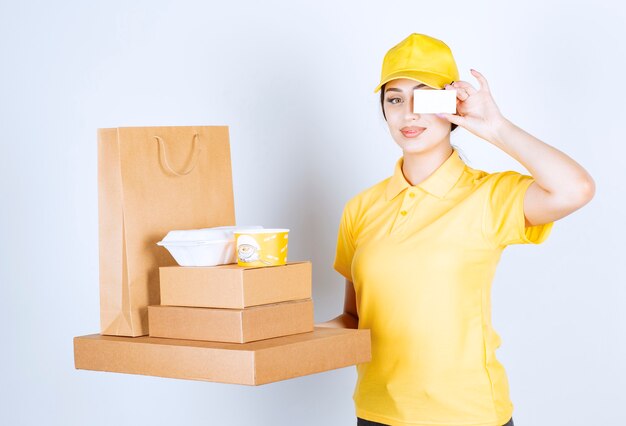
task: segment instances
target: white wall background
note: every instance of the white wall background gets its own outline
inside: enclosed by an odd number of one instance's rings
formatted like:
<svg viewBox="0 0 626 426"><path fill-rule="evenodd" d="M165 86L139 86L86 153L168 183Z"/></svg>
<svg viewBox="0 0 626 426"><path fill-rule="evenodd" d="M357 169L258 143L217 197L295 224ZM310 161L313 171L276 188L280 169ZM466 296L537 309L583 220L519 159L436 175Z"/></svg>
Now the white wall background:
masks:
<svg viewBox="0 0 626 426"><path fill-rule="evenodd" d="M290 260L312 260L316 323L340 314L343 304L343 278L332 269L338 223L343 203L356 193L391 175L401 152L388 133L374 89L385 52L413 31L443 39L454 52L463 79L478 87L468 68L476 68L487 77L500 110L515 123L574 158L593 175L598 190L592 203L556 223L548 241L538 246L510 246L504 253L493 287L493 324L504 341L497 354L509 374L516 426L621 424L626 376L624 242L626 151L623 142L624 97L622 91L625 62L626 15L619 1L429 2L403 1L228 2L174 1L0 1L0 237L0 334L0 423L10 425L173 425L355 425L352 396L357 371L352 367L258 387L251 387L73 370L72 336L99 332L96 129L100 127L167 125L229 125L237 223L291 228ZM492 171L511 169L526 172L523 165L461 128L452 135L471 167Z"/></svg>

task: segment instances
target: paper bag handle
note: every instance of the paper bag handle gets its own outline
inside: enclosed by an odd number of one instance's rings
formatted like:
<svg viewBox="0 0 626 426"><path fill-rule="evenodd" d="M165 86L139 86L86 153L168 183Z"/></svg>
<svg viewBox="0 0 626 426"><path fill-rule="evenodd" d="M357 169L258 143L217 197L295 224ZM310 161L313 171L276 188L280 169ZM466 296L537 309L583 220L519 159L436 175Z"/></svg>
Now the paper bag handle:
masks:
<svg viewBox="0 0 626 426"><path fill-rule="evenodd" d="M164 142L158 135L153 137L159 142L160 148L160 158L162 163L168 171L177 176L184 176L188 174L196 168L200 156L201 148L196 151L196 139L200 138L197 133L193 135L192 148L195 155L195 159L188 169L180 172L175 171L170 165L168 160Z"/></svg>

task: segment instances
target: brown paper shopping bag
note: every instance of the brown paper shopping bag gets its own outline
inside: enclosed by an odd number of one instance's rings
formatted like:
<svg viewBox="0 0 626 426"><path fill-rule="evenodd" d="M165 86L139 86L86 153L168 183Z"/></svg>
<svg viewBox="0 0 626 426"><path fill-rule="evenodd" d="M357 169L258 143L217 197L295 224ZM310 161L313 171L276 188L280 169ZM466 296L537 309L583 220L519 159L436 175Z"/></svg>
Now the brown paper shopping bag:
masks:
<svg viewBox="0 0 626 426"><path fill-rule="evenodd" d="M147 306L159 304L159 266L177 265L166 249L156 245L170 230L194 229L218 226L235 225L235 219L228 126L186 126L182 127L135 127L98 129L99 234L101 333L109 335L134 336L148 335Z"/></svg>

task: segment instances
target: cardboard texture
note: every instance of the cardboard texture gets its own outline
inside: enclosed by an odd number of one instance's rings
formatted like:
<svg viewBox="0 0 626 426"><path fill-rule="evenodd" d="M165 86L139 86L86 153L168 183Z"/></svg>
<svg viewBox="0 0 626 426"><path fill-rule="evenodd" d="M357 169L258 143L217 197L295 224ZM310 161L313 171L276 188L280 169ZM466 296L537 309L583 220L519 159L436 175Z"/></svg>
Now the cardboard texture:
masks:
<svg viewBox="0 0 626 426"><path fill-rule="evenodd" d="M262 305L241 309L206 308L169 306L149 306L149 335L153 337L242 343L313 331L314 327L314 312L312 299Z"/></svg>
<svg viewBox="0 0 626 426"><path fill-rule="evenodd" d="M137 336L148 334L147 306L159 304L158 267L177 264L167 250L155 244L172 229L194 229L218 226L235 225L234 204L228 126L185 126L181 127L137 127L98 129L98 185L101 333L112 335Z"/></svg>
<svg viewBox="0 0 626 426"><path fill-rule="evenodd" d="M161 305L243 309L251 306L311 298L312 284L312 265L310 261L288 261L286 265L259 267L247 267L233 264L203 267L186 267L172 266L159 268Z"/></svg>
<svg viewBox="0 0 626 426"><path fill-rule="evenodd" d="M248 385L260 385L371 361L370 330L315 327L312 332L280 337L242 344L154 338L150 337L129 337L94 335L74 337L75 368L80 369L125 373Z"/></svg>

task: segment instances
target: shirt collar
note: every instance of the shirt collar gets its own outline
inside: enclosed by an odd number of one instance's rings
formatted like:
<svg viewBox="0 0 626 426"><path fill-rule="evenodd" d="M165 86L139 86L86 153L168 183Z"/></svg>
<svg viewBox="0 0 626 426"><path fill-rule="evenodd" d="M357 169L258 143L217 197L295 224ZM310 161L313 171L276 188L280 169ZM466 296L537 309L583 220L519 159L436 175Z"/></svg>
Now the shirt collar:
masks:
<svg viewBox="0 0 626 426"><path fill-rule="evenodd" d="M459 155L457 149L453 148L452 154L426 179L416 186L439 198L443 198L449 192L460 177L465 168L465 164ZM391 200L405 189L412 186L405 178L402 169L404 157L400 157L395 164L394 174L387 183L385 195L387 200Z"/></svg>

